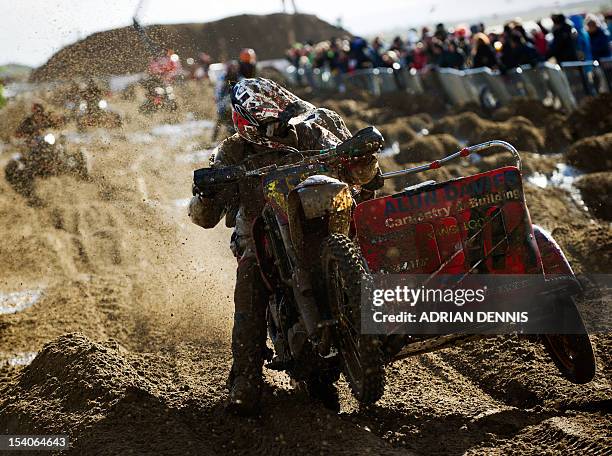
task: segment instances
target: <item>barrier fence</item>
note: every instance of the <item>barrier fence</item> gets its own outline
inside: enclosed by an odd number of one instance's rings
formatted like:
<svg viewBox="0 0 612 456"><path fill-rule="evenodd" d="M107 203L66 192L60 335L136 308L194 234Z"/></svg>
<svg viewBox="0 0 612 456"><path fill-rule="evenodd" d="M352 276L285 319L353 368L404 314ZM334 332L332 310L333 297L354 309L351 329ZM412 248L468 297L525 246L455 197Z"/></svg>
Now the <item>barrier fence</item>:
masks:
<svg viewBox="0 0 612 456"><path fill-rule="evenodd" d="M318 90L330 90L345 91L351 89L364 90L376 96L386 93L402 91L412 94L424 94L444 100L448 104L456 106L474 102L486 109L493 109L509 103L512 98L523 97L539 100L545 104L563 108L569 111L573 110L581 100L588 96L612 92L612 57L597 61L565 62L559 65L546 62L533 67L527 65L502 73L485 67L465 70L431 67L420 71L402 68L383 68L365 69L343 74L315 68L296 68L283 59L261 62L261 67L272 67L282 74L291 86L310 86ZM56 81L51 83L12 83L5 86L5 96L10 97L23 93L44 88L48 90L62 82ZM142 78L144 73L127 75L111 76L107 80L112 91L119 91ZM209 73L214 82L224 71L224 64L212 64Z"/></svg>
<svg viewBox="0 0 612 456"><path fill-rule="evenodd" d="M599 66L606 82L608 87L608 91L612 93L612 57L607 58L603 58L599 60Z"/></svg>
<svg viewBox="0 0 612 456"><path fill-rule="evenodd" d="M583 98L601 93L612 92L612 58L606 58L599 61L567 62L557 65L546 62L533 67L528 65L516 68L504 73L486 68L462 70L432 67L418 72L413 69L401 69L383 68L365 69L343 74L335 74L326 70L289 67L285 73L289 82L295 85L309 85L317 89L337 90L358 89L365 90L375 96L394 91L404 91L414 94L425 93L442 98L449 104L456 106L468 103L476 103L487 109L491 109L508 104L513 97L523 97L540 100L546 104L564 108L569 111L573 110Z"/></svg>

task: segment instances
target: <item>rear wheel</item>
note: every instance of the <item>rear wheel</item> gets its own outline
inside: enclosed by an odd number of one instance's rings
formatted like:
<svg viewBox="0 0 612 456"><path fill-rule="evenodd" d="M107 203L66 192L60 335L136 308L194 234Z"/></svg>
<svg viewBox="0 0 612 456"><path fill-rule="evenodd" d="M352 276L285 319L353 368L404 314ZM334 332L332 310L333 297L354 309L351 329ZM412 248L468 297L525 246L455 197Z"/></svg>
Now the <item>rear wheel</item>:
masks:
<svg viewBox="0 0 612 456"><path fill-rule="evenodd" d="M361 280L367 272L358 248L348 237L340 234L333 234L324 240L321 252L323 283L332 315L338 322L335 333L335 339L341 355L344 375L356 399L361 403L372 404L383 396L385 376L383 365L383 357L378 336L361 334Z"/></svg>
<svg viewBox="0 0 612 456"><path fill-rule="evenodd" d="M110 118L111 124L111 128L121 128L123 124L122 125L122 120L120 115L117 113L112 112L114 113L110 113L111 117Z"/></svg>
<svg viewBox="0 0 612 456"><path fill-rule="evenodd" d="M144 102L140 105L139 110L140 114L151 114L157 111L158 107L154 101L148 97L147 97Z"/></svg>
<svg viewBox="0 0 612 456"><path fill-rule="evenodd" d="M579 384L585 384L592 380L596 371L595 357L589 336L577 308L571 297L565 297L558 304L558 311L563 313L565 319L571 324L575 334L547 334L543 336L543 341L546 348L553 361L563 376L572 383Z"/></svg>

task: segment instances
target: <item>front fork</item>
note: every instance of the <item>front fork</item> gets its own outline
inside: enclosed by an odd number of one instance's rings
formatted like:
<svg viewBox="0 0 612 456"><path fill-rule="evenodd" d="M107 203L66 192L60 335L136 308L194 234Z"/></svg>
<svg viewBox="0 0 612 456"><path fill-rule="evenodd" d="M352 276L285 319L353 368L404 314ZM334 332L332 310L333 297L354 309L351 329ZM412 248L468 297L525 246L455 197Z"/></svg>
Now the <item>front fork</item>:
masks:
<svg viewBox="0 0 612 456"><path fill-rule="evenodd" d="M320 256L317 248L328 235L335 233L348 234L350 226L352 209L352 199L348 185L326 176L311 176L290 192L287 198L287 215L288 223L279 225L284 246L291 265L291 279L290 284L293 290L295 301L301 316L301 321L311 342L317 349L318 354L326 357L330 354L334 321L324 319L320 305L325 305L323 282L322 278L312 275L320 271Z"/></svg>
<svg viewBox="0 0 612 456"><path fill-rule="evenodd" d="M293 291L295 301L301 317L301 322L305 329L309 340L316 348L319 355L325 357L329 355L331 347L333 322L322 318L313 287L313 278L311 272L315 269L304 264L296 254L291 243L287 243L289 236L288 224L281 226L281 233L287 249L287 253L293 266L290 284Z"/></svg>

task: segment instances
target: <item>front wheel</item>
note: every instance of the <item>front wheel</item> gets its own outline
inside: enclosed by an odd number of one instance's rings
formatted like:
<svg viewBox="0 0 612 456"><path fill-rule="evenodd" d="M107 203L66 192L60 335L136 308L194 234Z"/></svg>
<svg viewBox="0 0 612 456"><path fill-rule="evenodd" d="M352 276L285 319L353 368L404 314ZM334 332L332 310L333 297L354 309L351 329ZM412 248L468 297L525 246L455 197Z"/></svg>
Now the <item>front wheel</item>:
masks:
<svg viewBox="0 0 612 456"><path fill-rule="evenodd" d="M341 355L344 375L356 399L363 404L374 404L382 395L384 390L385 376L383 364L383 356L378 336L361 334L361 284L363 276L367 273L359 249L346 235L332 234L323 241L321 254L323 281L330 310L337 323L335 334L335 339Z"/></svg>
<svg viewBox="0 0 612 456"><path fill-rule="evenodd" d="M5 179L13 188L16 192L27 198L32 198L34 195L34 177L29 166L24 163L22 159L12 159L7 164L5 168Z"/></svg>
<svg viewBox="0 0 612 456"><path fill-rule="evenodd" d="M558 311L563 313L565 319L571 322L572 327L576 329L575 334L547 334L543 336L543 342L547 350L553 361L563 376L572 383L579 384L585 384L592 380L595 375L596 369L595 357L590 339L581 317L576 306L571 297L564 297L558 304Z"/></svg>

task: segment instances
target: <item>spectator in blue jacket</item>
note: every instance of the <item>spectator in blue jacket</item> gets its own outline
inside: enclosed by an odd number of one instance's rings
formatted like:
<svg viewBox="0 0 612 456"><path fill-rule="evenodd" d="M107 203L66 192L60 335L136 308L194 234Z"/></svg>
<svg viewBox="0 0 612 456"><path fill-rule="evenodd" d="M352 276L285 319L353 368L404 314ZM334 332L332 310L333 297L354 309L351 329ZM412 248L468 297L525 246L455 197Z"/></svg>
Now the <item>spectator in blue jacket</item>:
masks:
<svg viewBox="0 0 612 456"><path fill-rule="evenodd" d="M349 69L359 69L370 68L373 66L372 57L373 52L366 40L360 37L355 37L350 41L349 62Z"/></svg>
<svg viewBox="0 0 612 456"><path fill-rule="evenodd" d="M383 56L385 52L385 46L383 41L381 37L376 37L372 42L371 48L372 52L371 56L372 58L372 62L374 67L382 67L386 66L384 61Z"/></svg>
<svg viewBox="0 0 612 456"><path fill-rule="evenodd" d="M592 58L596 60L607 57L611 57L612 53L610 47L610 36L607 31L607 30L600 26L596 18L592 16L591 17L587 17L586 24L591 46Z"/></svg>
<svg viewBox="0 0 612 456"><path fill-rule="evenodd" d="M580 15L573 15L569 17L575 28L577 33L576 38L576 44L578 56L579 60L588 61L592 60L593 58L591 50L591 45L589 35L585 29L583 17Z"/></svg>

